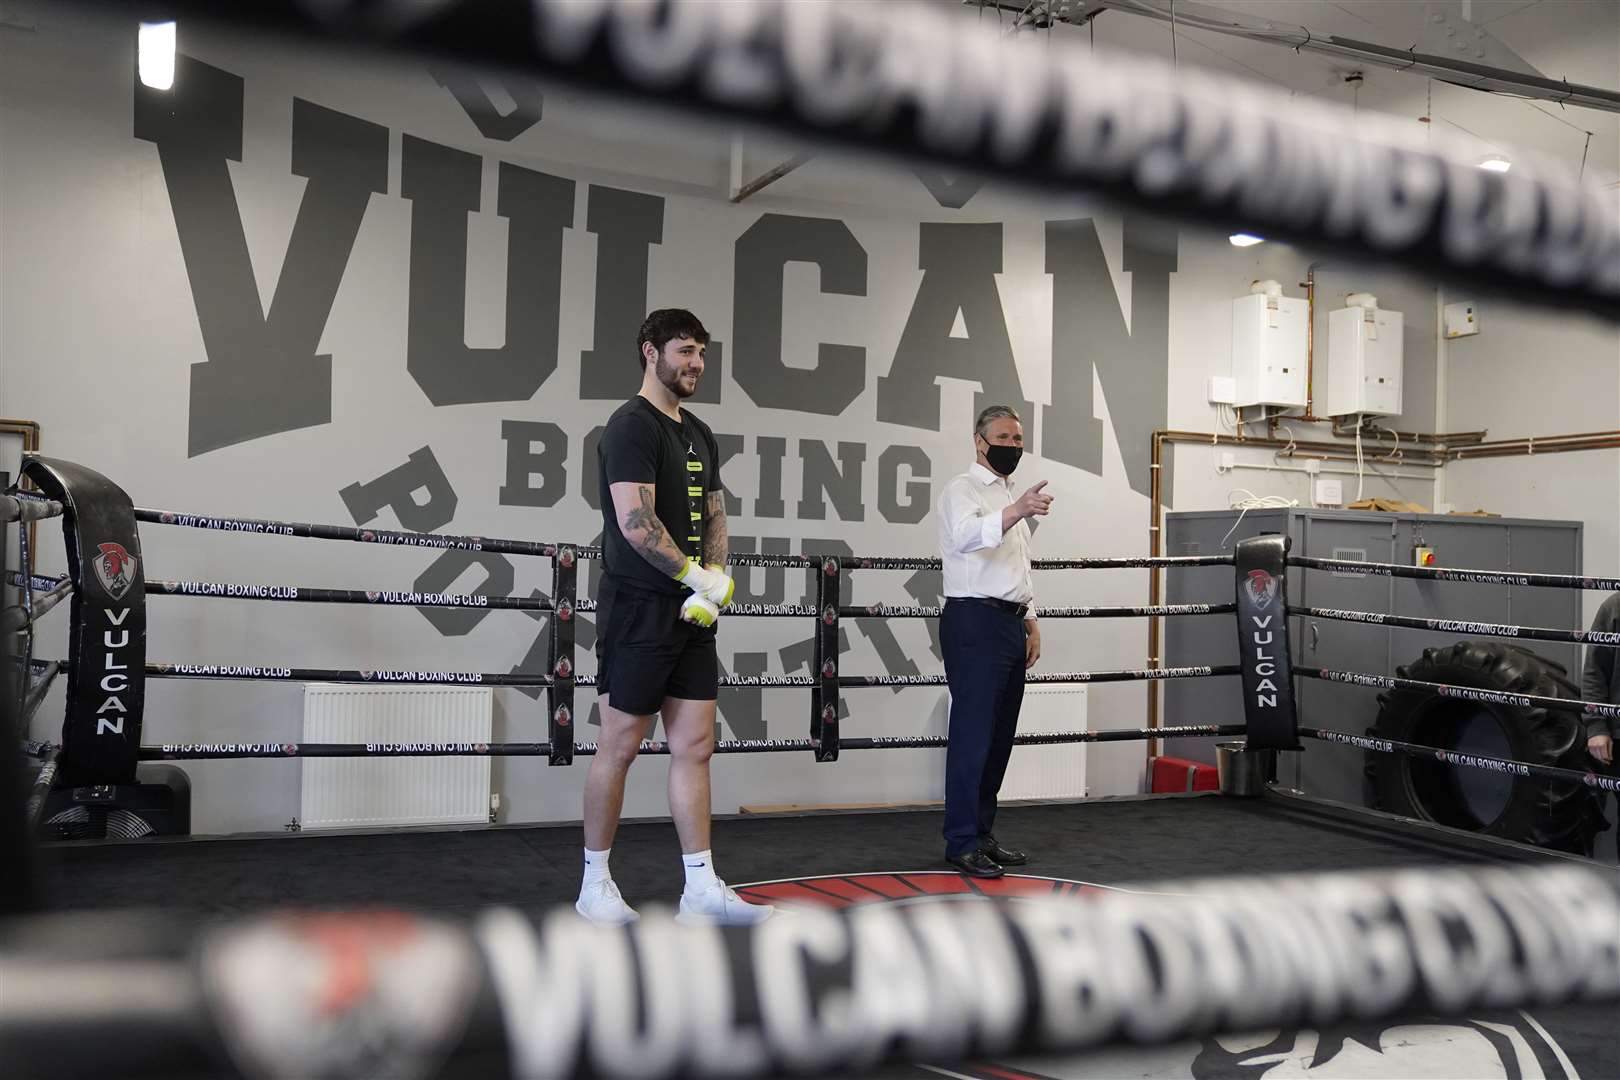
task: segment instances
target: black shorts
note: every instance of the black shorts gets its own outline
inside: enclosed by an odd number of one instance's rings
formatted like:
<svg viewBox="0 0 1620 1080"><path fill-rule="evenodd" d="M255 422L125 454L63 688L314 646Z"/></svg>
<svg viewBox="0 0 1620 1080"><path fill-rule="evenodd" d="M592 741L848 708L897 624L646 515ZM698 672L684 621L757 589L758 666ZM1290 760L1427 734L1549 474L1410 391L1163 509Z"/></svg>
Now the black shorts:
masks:
<svg viewBox="0 0 1620 1080"><path fill-rule="evenodd" d="M680 609L689 593L669 594L604 589L598 612L597 656L598 660L597 692L600 698L619 711L642 716L659 712L666 697L700 701L717 699L718 669L715 627L700 627L680 620Z"/></svg>

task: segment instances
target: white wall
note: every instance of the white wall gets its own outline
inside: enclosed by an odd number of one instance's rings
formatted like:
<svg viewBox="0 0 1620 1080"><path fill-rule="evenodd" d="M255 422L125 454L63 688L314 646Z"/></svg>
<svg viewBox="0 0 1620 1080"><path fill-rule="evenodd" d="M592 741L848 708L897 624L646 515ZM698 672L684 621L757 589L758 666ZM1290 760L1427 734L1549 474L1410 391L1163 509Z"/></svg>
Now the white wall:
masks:
<svg viewBox="0 0 1620 1080"><path fill-rule="evenodd" d="M1487 430L1489 440L1620 430L1620 339L1613 325L1576 315L1550 313L1489 299L1479 301L1481 334L1445 342L1446 426L1455 431ZM1459 511L1481 508L1508 516L1563 518L1584 523L1584 574L1613 577L1620 571L1620 451L1610 450L1460 461L1445 469L1445 499ZM1584 622L1588 626L1606 594L1586 592ZM1469 294L1451 289L1447 302L1475 299Z"/></svg>

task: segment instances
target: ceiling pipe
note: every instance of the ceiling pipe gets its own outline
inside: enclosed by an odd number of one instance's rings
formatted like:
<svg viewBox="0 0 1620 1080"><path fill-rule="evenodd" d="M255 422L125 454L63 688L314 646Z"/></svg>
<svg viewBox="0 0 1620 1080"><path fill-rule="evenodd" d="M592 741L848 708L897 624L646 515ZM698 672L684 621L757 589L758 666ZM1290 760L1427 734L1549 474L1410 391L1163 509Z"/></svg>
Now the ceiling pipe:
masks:
<svg viewBox="0 0 1620 1080"><path fill-rule="evenodd" d="M1106 8L1170 23L1178 29L1202 30L1288 48L1325 54L1360 65L1375 65L1482 91L1507 93L1540 100L1620 113L1620 92L1407 49L1399 49L1347 37L1316 32L1304 26L1235 12L1192 0L1164 0L1084 0L1050 16L1053 20L1081 26ZM1006 1L986 0L985 6L1004 11L1021 11L1028 5Z"/></svg>

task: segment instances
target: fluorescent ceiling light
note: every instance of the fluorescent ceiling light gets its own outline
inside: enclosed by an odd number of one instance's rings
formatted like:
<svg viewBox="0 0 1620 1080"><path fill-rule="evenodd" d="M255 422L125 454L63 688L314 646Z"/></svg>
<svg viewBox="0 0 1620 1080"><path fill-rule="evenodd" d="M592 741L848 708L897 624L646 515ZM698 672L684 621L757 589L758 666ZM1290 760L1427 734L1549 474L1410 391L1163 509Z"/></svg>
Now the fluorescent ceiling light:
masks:
<svg viewBox="0 0 1620 1080"><path fill-rule="evenodd" d="M172 88L175 74L176 22L141 23L138 32L138 72L141 83L149 88L166 91Z"/></svg>
<svg viewBox="0 0 1620 1080"><path fill-rule="evenodd" d="M1506 173L1511 167L1511 161L1506 157L1500 154L1491 154L1478 163L1478 168L1500 173Z"/></svg>
<svg viewBox="0 0 1620 1080"><path fill-rule="evenodd" d="M1259 244L1264 242L1264 238L1250 234L1244 233L1237 233L1229 235L1229 242L1236 247L1247 247Z"/></svg>

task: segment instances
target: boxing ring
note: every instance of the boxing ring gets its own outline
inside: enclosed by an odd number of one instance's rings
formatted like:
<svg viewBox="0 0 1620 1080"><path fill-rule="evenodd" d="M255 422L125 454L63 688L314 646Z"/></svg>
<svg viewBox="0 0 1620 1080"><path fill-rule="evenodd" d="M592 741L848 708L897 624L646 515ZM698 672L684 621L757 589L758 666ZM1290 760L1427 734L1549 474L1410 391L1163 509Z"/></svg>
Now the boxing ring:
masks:
<svg viewBox="0 0 1620 1080"><path fill-rule="evenodd" d="M1220 556L1035 560L1042 572L1231 566L1232 603L1041 609L1041 618L1232 618L1239 664L1038 673L1031 685L1196 679L1243 698L1245 723L1023 734L1017 745L1223 737L1223 792L1008 806L1000 821L1041 856L1029 873L981 883L917 864L938 846L938 814L928 809L717 819L714 831L740 892L781 909L758 928L683 928L654 907L632 928L595 927L555 908L577 884L577 834L560 826L441 829L370 835L133 839L158 793L135 776L141 763L239 759L524 756L565 769L597 749L577 736L575 614L593 610L577 572L600 553L583 545L378 530L137 507L115 483L88 466L34 455L0 507L6 525L61 518L68 566L40 573L25 539L10 577L21 603L1 611L8 716L24 734L56 681L68 686L61 740L23 744L38 765L12 816L18 884L53 910L0 921L0 1057L24 1076L637 1077L846 1073L904 1059L894 1075L1025 1076L1008 1058L1206 1039L1216 1033L1531 1009L1584 1051L1583 1075L1620 1075L1612 1006L1620 997L1620 882L1614 870L1573 855L1309 798L1274 785L1276 755L1324 742L1510 776L1515 784L1565 792L1620 792L1617 777L1308 726L1294 709L1294 679L1307 678L1549 710L1570 726L1620 709L1553 697L1290 664L1288 618L1376 622L1477 635L1620 646L1575 629L1451 623L1381 613L1289 607L1287 570L1499 582L1506 570L1408 567L1292 556L1283 537L1257 537ZM895 5L553 3L303 4L287 0L232 9L244 23L541 72L548 77L1049 186L1088 188L1123 202L1402 261L1613 319L1620 307L1620 227L1602 199L1562 176L1528 166L1499 177L1368 129L1351 140L1312 132L1338 116L1270 110L1247 90L1142 65L957 34L932 14L901 24ZM286 667L265 656L226 669L148 653L145 605L227 601L497 609L550 615L543 674ZM545 690L545 727L531 742L146 744L141 713L148 679L484 685ZM307 541L490 551L550 561L547 598L397 592L149 577L145 543L169 528L244 531ZM809 675L723 677L721 685L806 695L803 738L719 741L716 752L802 754L805 768L835 768L843 752L943 747L944 738L874 736L839 718L846 690L944 684L944 676L844 672L838 630L851 619L935 619L938 608L846 604L846 572L936 568L936 558L736 554L732 566L801 570L815 579L807 604L736 606L726 615L814 625ZM67 655L35 658L32 628L70 600ZM1614 591L1620 579L1512 573L1515 586ZM636 898L673 887L647 860L627 860L617 879ZM34 851L27 841L52 824L108 836ZM662 825L625 823L617 845L647 844ZM211 6L180 2L162 11L209 15Z"/></svg>
<svg viewBox="0 0 1620 1080"><path fill-rule="evenodd" d="M1017 745L1223 737L1223 792L1008 806L1007 832L1043 854L1033 873L980 882L917 864L938 842L935 810L730 817L714 826L742 896L779 905L781 931L674 934L658 914L624 932L549 914L574 888L575 830L549 826L71 844L49 850L43 888L57 914L35 923L0 972L40 990L26 1010L0 1009L0 1034L37 1050L62 1040L61 1025L119 1026L127 1000L73 996L81 977L124 978L64 929L138 896L162 910L141 923L129 978L167 979L180 996L142 1012L137 1050L119 1057L132 1074L208 1066L216 1037L235 1068L293 1077L313 1068L422 1069L509 1052L516 1075L675 1075L714 1067L701 1038L648 1050L653 1030L623 1031L593 1017L644 1008L643 1022L682 1031L683 995L653 1006L660 979L702 979L732 1013L684 1022L717 1024L754 1049L747 1072L870 1066L891 1055L999 1059L1014 1049L1070 1050L1124 1039L1150 1042L1258 1024L1325 1023L1417 1009L1439 1011L1603 999L1620 991L1620 880L1587 859L1305 796L1275 785L1276 757L1316 740L1488 771L1567 791L1620 790L1616 777L1300 725L1292 703L1293 679L1312 678L1556 711L1571 722L1620 710L1565 699L1290 664L1285 620L1300 616L1440 628L1439 620L1288 605L1287 568L1470 581L1503 580L1503 571L1412 567L1289 556L1286 538L1261 535L1220 556L1036 560L1041 572L1231 566L1232 604L1044 608L1040 618L1233 618L1240 664L1031 674L1031 684L1210 679L1245 698L1245 724L1020 734ZM28 828L68 837L88 819L114 838L151 798L134 774L139 762L318 757L539 756L562 768L597 749L575 737L576 691L595 682L575 670L574 615L594 608L578 588L579 563L600 553L578 545L401 532L137 508L110 480L77 464L31 456L23 471L45 494L11 496L10 513L63 517L69 573L16 572L25 606L6 611L8 626L29 627L72 596L71 655L51 662L24 655L34 675L21 706L29 716L55 676L71 680L62 742L28 747L42 761L28 804ZM145 657L145 605L216 602L468 606L550 613L545 674L296 668L265 660L224 667ZM547 738L530 742L144 744L139 706L148 679L432 684L543 687ZM149 578L141 525L350 543L495 551L550 561L553 591L547 598L436 594ZM738 555L735 566L797 569L812 577L815 604L733 605L724 626L743 618L798 619L815 627L810 675L724 677L721 685L803 692L808 699L806 738L718 741L717 753L803 753L807 768L833 768L843 752L943 747L943 737L884 737L843 731L841 695L859 687L942 686L944 675L848 674L840 668L838 628L852 618L938 618L939 608L843 604L847 573L935 568L935 558ZM307 1038L278 1008L312 1021L296 965L320 965L330 948L358 950L377 971L369 1007L400 994L378 1033L393 1056L334 1066L336 1047L317 1039L283 1061L285 1041ZM981 1015L951 957L999 940L1021 963L1003 973L1006 1016ZM530 1000L567 979L586 1009L570 1036ZM837 1031L809 1003L846 993L873 1015ZM1478 623L1475 635L1593 642L1584 631ZM618 879L632 897L670 889L650 860L631 860ZM1620 581L1567 575L1511 574L1525 588L1614 589ZM39 1075L77 1075L102 1049L55 1046ZM391 913L290 917L282 906L351 904L386 903ZM1411 960L1406 974L1348 964L1344 956L1366 949ZM1600 1046L1604 1021L1574 1009L1557 1021ZM151 955L153 943L188 938L202 921L201 955ZM626 823L619 846L653 844L663 825ZM404 1000L422 980L461 988L431 1002ZM424 965L390 991L380 972L393 963ZM1257 942L1279 924L1298 936L1272 954ZM120 692L121 727L112 733L105 717L108 687ZM906 1009L881 1004L909 979L918 998ZM1013 903L990 911L937 902L984 897ZM257 986L279 986L290 998L275 1009L261 1002ZM1233 998L1244 979L1270 987L1270 997ZM1134 975L1092 985L1095 964ZM884 956L877 975L863 975L863 950ZM500 1001L500 1020L476 1016L486 998ZM1060 1010L1075 992L1091 1004L1069 1016ZM441 1027L405 1023L426 1009Z"/></svg>

